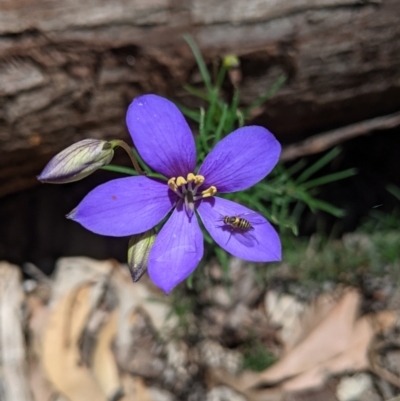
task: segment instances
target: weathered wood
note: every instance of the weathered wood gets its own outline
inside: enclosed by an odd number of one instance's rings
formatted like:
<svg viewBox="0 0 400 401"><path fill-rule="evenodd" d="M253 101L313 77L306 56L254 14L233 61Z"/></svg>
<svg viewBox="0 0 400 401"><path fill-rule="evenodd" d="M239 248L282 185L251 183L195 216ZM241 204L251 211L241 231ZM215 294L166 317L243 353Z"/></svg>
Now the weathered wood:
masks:
<svg viewBox="0 0 400 401"><path fill-rule="evenodd" d="M196 0L181 2L175 0L93 1L89 3L76 0L49 3L44 0L15 1L7 0L0 3L0 196L35 185L35 176L51 156L73 142L86 137L108 138L127 137L124 121L126 107L134 96L146 92L156 92L193 105L181 89L183 82L199 82L193 58L181 37L184 32L192 32L209 62L219 56L233 52L241 57L243 79L241 86L244 105L254 101L284 72L289 76L289 84L259 112L254 122L266 125L284 141L293 140L308 132L315 132L393 112L400 109L400 3L396 0L297 0L289 2L254 0L243 2L239 0Z"/></svg>
<svg viewBox="0 0 400 401"><path fill-rule="evenodd" d="M26 354L23 329L22 315L22 310L24 299L24 294L21 285L21 275L18 267L9 264L5 262L0 262L0 369L0 399L6 401L32 401L32 396L27 378Z"/></svg>
<svg viewBox="0 0 400 401"><path fill-rule="evenodd" d="M366 135L376 130L383 130L395 128L400 126L400 112L388 116L378 117L373 119L360 122L334 130L313 136L303 141L290 145L283 149L280 158L281 161L288 161L305 156L322 152L345 141L362 135Z"/></svg>

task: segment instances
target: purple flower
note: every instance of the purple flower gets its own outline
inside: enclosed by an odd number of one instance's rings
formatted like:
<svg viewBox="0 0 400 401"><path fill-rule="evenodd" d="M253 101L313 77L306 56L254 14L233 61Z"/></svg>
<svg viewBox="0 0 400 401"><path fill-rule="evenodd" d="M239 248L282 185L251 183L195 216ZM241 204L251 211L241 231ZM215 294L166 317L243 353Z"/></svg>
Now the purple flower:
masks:
<svg viewBox="0 0 400 401"><path fill-rule="evenodd" d="M196 151L194 138L184 117L173 103L157 95L144 95L134 100L128 109L126 122L134 143L143 160L154 170L168 178L167 182L143 176L116 179L99 186L88 194L68 216L95 233L112 236L127 236L145 232L156 225L172 211L171 215L158 234L149 256L148 271L153 282L167 293L192 273L203 256L203 236L195 212L196 211L208 232L219 245L234 256L251 261L260 262L279 261L281 257L281 245L277 233L264 217L239 204L213 195L245 190L263 179L277 163L282 148L272 134L263 127L253 126L239 128L219 142L206 158L196 174ZM224 216L244 216L252 225L251 231L235 229L222 221Z"/></svg>

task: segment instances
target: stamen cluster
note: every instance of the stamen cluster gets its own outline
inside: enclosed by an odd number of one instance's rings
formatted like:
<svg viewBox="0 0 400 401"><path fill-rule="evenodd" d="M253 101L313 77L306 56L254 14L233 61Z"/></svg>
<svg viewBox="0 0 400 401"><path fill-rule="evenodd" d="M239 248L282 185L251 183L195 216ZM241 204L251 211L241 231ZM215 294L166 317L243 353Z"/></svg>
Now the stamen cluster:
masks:
<svg viewBox="0 0 400 401"><path fill-rule="evenodd" d="M213 196L217 193L217 189L215 186L211 186L203 191L202 189L200 193L197 193L205 181L205 177L201 175L194 175L193 173L189 173L186 179L181 176L177 177L173 177L168 180L168 187L173 191L184 201L187 212L193 213L195 206L195 202L205 198Z"/></svg>

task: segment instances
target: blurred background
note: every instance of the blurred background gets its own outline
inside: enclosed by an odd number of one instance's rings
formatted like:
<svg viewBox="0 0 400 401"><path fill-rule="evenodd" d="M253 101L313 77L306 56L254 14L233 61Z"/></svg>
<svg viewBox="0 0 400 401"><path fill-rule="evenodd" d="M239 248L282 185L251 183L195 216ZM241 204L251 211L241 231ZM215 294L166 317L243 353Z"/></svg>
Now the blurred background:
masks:
<svg viewBox="0 0 400 401"><path fill-rule="evenodd" d="M134 97L148 92L162 95L196 111L204 103L187 91L183 86L202 87L202 80L194 56L182 35L191 34L198 46L213 77L227 55L235 55L239 61L222 85L220 96L230 102L236 87L241 93L239 108L245 108L267 92L284 75L287 80L272 97L252 110L247 123L265 126L276 135L285 150L282 161L288 169L300 160L310 166L339 144L341 151L315 174L319 177L355 167L357 175L319 187L318 198L345 211L340 219L324 211L305 210L298 222L300 238L284 238L284 262L253 291L259 272L252 276L250 288L238 288L235 296L218 298L224 313L242 303L254 312L267 296L267 287L306 303L312 302L320 291L351 285L356 314L397 310L391 300L396 292L400 252L398 233L400 213L400 2L396 0L204 0L94 0L87 2L72 0L2 0L0 4L0 259L19 267L28 283L23 293L34 292L43 310L56 299L50 289L54 285L46 275L53 273L61 257L82 256L125 263L128 239L104 237L93 234L65 217L93 187L120 175L109 171L100 171L80 182L58 186L40 184L35 178L54 155L69 145L85 138L130 140L125 124L126 109ZM249 358L261 353L269 363L261 363L261 371L282 355L271 326L266 320L264 334L239 335L237 329L259 324L239 313L239 326L231 326L214 311L202 314L220 329L206 335L231 350L249 350ZM228 260L228 276L223 276L219 262L212 259L206 269L212 280L178 294L171 302L188 346L193 345L192 320L187 324L186 309L200 310L216 295L204 294L204 288L228 280L234 289L243 278L236 270L238 261ZM187 383L178 388L158 384L182 399L233 400L233 394L213 395L199 390L197 398L188 398L191 386L205 386L204 369L194 369ZM366 400L384 400L397 395L398 382L374 373L380 379L367 379L376 393ZM35 393L36 401L49 400L57 391L71 401L96 398L80 398L57 384L41 398ZM270 400L270 395L248 392L242 396L249 400ZM121 150L116 152L116 164L129 165L129 158ZM339 396L331 386L319 399L334 400ZM29 395L6 395L6 401L30 400ZM157 373L130 372L151 381L161 370ZM118 400L124 392L109 391L106 399ZM343 288L333 298L345 302L347 291ZM132 383L122 385L118 380L110 387L127 389ZM184 364L179 368L174 365L176 377L190 365ZM105 280L115 266L96 276ZM16 299L14 313L27 301ZM164 351L157 356L165 362L169 353ZM176 309L179 296L188 301ZM146 393L135 399L156 399ZM7 292L3 274L3 303ZM119 369L130 369L119 359ZM287 400L318 399L301 396ZM213 374L213 381L222 382L221 376ZM390 318L382 326L393 328ZM359 400L359 395L339 401ZM246 291L254 295L243 301ZM374 364L361 364L366 371ZM110 313L114 300L105 309ZM258 352L260 344L267 353ZM277 327L287 327L280 321Z"/></svg>

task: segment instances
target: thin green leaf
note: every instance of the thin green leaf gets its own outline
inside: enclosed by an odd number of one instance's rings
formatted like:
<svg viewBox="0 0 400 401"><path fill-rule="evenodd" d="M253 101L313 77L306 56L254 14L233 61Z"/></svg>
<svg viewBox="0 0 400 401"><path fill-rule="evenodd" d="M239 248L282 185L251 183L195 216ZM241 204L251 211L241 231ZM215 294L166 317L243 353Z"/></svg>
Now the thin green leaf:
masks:
<svg viewBox="0 0 400 401"><path fill-rule="evenodd" d="M129 175L136 176L138 175L137 171L131 168L127 167L120 166L114 165L109 164L109 165L102 166L101 169L104 170L120 173Z"/></svg>
<svg viewBox="0 0 400 401"><path fill-rule="evenodd" d="M225 124L226 119L228 111L228 105L224 104L222 110L222 112L217 129L215 135L214 141L214 145L220 141L222 136L223 131Z"/></svg>
<svg viewBox="0 0 400 401"><path fill-rule="evenodd" d="M234 127L235 127L235 123L237 116L237 111L240 97L239 90L235 89L235 90L230 108L229 107L229 112L226 119L225 132L227 134L233 131Z"/></svg>
<svg viewBox="0 0 400 401"><path fill-rule="evenodd" d="M138 176L139 174L133 169L128 167L113 165L108 165L101 167L101 169L116 172L133 176ZM167 178L160 174L149 171L150 172L146 172L146 177L148 177L157 178L162 180L167 181Z"/></svg>
<svg viewBox="0 0 400 401"><path fill-rule="evenodd" d="M287 78L284 74L277 79L277 80L266 93L249 106L245 109L244 114L247 117L251 110L252 110L262 105L268 100L275 95L285 82Z"/></svg>
<svg viewBox="0 0 400 401"><path fill-rule="evenodd" d="M238 121L238 126L241 127L243 127L245 123L245 117L241 110L239 109L238 108L236 113Z"/></svg>
<svg viewBox="0 0 400 401"><path fill-rule="evenodd" d="M218 95L217 91L213 90L210 95L210 105L206 113L204 127L202 133L203 136L207 136L208 132L212 130L213 128L216 111L217 104L218 100Z"/></svg>
<svg viewBox="0 0 400 401"><path fill-rule="evenodd" d="M194 274L192 273L186 280L186 284L189 289L192 289L193 287L193 278Z"/></svg>
<svg viewBox="0 0 400 401"><path fill-rule="evenodd" d="M211 93L212 89L212 84L210 74L207 68L206 64L198 47L196 43L191 35L184 35L183 37L189 46L195 58L202 77L205 85L209 93Z"/></svg>
<svg viewBox="0 0 400 401"><path fill-rule="evenodd" d="M178 107L183 114L194 121L199 124L200 122L200 112L196 110L193 110L181 105L177 104Z"/></svg>
<svg viewBox="0 0 400 401"><path fill-rule="evenodd" d="M302 214L303 213L306 206L306 204L305 203L301 201L297 201L293 209L292 214L294 220L298 222L299 221Z"/></svg>
<svg viewBox="0 0 400 401"><path fill-rule="evenodd" d="M315 163L309 167L302 173L300 175L295 181L297 184L305 182L308 178L318 171L336 157L338 156L341 151L340 148L336 147L330 151L322 157Z"/></svg>
<svg viewBox="0 0 400 401"><path fill-rule="evenodd" d="M323 201L318 199L313 198L312 205L313 207L326 212L338 218L344 217L347 213L342 209L332 205L332 204Z"/></svg>
<svg viewBox="0 0 400 401"><path fill-rule="evenodd" d="M292 225L286 226L289 227L292 231L292 233L296 236L300 235L299 234L299 232L298 225L294 222L293 221Z"/></svg>
<svg viewBox="0 0 400 401"><path fill-rule="evenodd" d="M206 155L207 154L203 151L199 152L198 153L198 166L200 166L204 159ZM196 146L197 149L200 149L198 148L200 147Z"/></svg>
<svg viewBox="0 0 400 401"><path fill-rule="evenodd" d="M229 273L229 261L227 253L222 249L218 247L215 250L216 255L220 263L225 276L226 279Z"/></svg>
<svg viewBox="0 0 400 401"><path fill-rule="evenodd" d="M201 221L200 220L200 224L203 234L203 236L205 240L208 244L212 244L215 245L214 241L213 240L206 229L204 227Z"/></svg>
<svg viewBox="0 0 400 401"><path fill-rule="evenodd" d="M306 162L304 159L300 159L299 161L294 164L290 167L285 169L285 172L289 177L295 174L306 166L307 163ZM279 165L281 165L280 163Z"/></svg>
<svg viewBox="0 0 400 401"><path fill-rule="evenodd" d="M309 189L336 181L348 178L357 174L357 169L353 168L342 171L326 175L307 182L303 184L302 183L302 188L305 189Z"/></svg>
<svg viewBox="0 0 400 401"><path fill-rule="evenodd" d="M261 182L257 184L257 188L259 188L268 193L269 194L278 195L282 195L283 191L284 192L282 187L279 187L262 182ZM265 195L264 193L263 195Z"/></svg>
<svg viewBox="0 0 400 401"><path fill-rule="evenodd" d="M400 200L400 188L397 186L392 184L388 184L386 187L387 190L395 197L399 200Z"/></svg>
<svg viewBox="0 0 400 401"><path fill-rule="evenodd" d="M336 207L324 201L311 197L309 194L305 193L299 193L300 198L305 202L312 211L321 210L333 215L334 216L340 218L344 216L345 216L345 211L342 209Z"/></svg>
<svg viewBox="0 0 400 401"><path fill-rule="evenodd" d="M238 198L242 199L244 201L241 203L246 203L256 209L255 212L260 212L264 215L265 215L267 219L271 220L271 214L269 210L257 199L244 193L238 193Z"/></svg>
<svg viewBox="0 0 400 401"><path fill-rule="evenodd" d="M207 133L206 132L206 111L201 106L200 111L200 115L199 134L200 144L202 149L207 153L208 153L208 147L206 137Z"/></svg>
<svg viewBox="0 0 400 401"><path fill-rule="evenodd" d="M190 85L187 84L182 87L186 90L186 91L194 96L206 101L209 102L209 97L208 93L206 93Z"/></svg>
<svg viewBox="0 0 400 401"><path fill-rule="evenodd" d="M226 66L222 63L220 68L218 74L216 81L215 87L218 91L220 89L222 85L225 78L225 77L227 70Z"/></svg>
<svg viewBox="0 0 400 401"><path fill-rule="evenodd" d="M204 129L205 115L205 111L203 107L201 107L200 110L200 117L199 130L200 136L203 136L204 134Z"/></svg>

